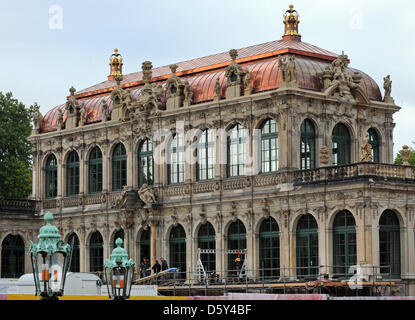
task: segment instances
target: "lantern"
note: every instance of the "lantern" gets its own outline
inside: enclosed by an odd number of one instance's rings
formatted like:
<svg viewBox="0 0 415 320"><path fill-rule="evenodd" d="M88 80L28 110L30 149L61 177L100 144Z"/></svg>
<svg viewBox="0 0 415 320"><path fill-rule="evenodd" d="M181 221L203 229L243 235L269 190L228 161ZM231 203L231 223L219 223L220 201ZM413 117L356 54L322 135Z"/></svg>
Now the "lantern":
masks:
<svg viewBox="0 0 415 320"><path fill-rule="evenodd" d="M69 268L71 247L69 244L64 244L60 238L61 236L56 226L51 225L51 221L53 220L53 215L51 212L47 212L44 216L44 220L46 221L46 225L40 228L39 235L38 234L39 243L36 244L31 241L29 249L35 285L35 295L40 296L44 299L56 300L58 296L63 296L66 276Z"/></svg>
<svg viewBox="0 0 415 320"><path fill-rule="evenodd" d="M115 243L117 247L113 251L111 255L111 259L107 259L107 260L104 264L105 278L107 286L109 297L114 300L124 300L130 297L131 288L134 274L135 266L135 262L131 259L128 260L128 255L125 249L121 247L123 245L123 241L121 238L117 238Z"/></svg>

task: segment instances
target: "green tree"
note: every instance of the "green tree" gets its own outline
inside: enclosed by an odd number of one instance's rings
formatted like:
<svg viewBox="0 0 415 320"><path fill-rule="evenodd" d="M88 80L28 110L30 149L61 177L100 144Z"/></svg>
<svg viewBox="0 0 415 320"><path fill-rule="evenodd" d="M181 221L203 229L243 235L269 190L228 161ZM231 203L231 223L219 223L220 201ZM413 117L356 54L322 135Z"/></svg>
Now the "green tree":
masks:
<svg viewBox="0 0 415 320"><path fill-rule="evenodd" d="M32 127L31 123L34 110L38 107L36 103L28 108L22 103L13 97L11 92L4 94L0 91L0 198L14 198L27 199L31 192L32 186L31 177L32 179L31 164L31 145L26 139L31 133Z"/></svg>
<svg viewBox="0 0 415 320"><path fill-rule="evenodd" d="M410 151L410 155L408 161L411 166L415 166L415 150L411 147L409 147ZM403 160L401 154L398 152L395 158L395 159L394 163L397 164L401 165L403 164Z"/></svg>

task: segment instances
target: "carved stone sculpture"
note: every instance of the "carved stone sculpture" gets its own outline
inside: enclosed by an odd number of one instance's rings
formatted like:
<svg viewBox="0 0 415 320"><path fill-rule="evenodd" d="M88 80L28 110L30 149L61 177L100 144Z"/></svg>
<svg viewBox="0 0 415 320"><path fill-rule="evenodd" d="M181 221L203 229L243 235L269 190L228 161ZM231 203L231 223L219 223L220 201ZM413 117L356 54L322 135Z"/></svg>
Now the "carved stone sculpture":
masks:
<svg viewBox="0 0 415 320"><path fill-rule="evenodd" d="M129 187L125 185L124 187L123 185L123 189L119 196L115 199L115 206L116 208L120 208L122 205L124 199L127 192L130 188Z"/></svg>
<svg viewBox="0 0 415 320"><path fill-rule="evenodd" d="M295 58L294 56L290 56L287 62L287 58L283 57L279 57L278 64L281 73L281 77L280 88L294 88L298 87L297 81L296 70Z"/></svg>
<svg viewBox="0 0 415 320"><path fill-rule="evenodd" d="M216 81L214 89L215 92L214 101L219 101L221 97L221 87L219 78L217 78Z"/></svg>
<svg viewBox="0 0 415 320"><path fill-rule="evenodd" d="M189 82L186 79L184 86L184 106L190 106L192 101L193 95Z"/></svg>
<svg viewBox="0 0 415 320"><path fill-rule="evenodd" d="M138 190L138 194L140 198L146 205L147 206L151 206L156 203L156 197L153 188L148 187L147 184L143 184L141 188Z"/></svg>
<svg viewBox="0 0 415 320"><path fill-rule="evenodd" d="M390 75L386 75L388 76L384 77L384 84L383 86L385 91L384 98L384 102L389 103L390 103L394 104L394 100L391 96L392 82L390 79Z"/></svg>
<svg viewBox="0 0 415 320"><path fill-rule="evenodd" d="M82 107L80 109L80 115L79 122L79 126L83 126L85 122L85 109L83 104Z"/></svg>
<svg viewBox="0 0 415 320"><path fill-rule="evenodd" d="M244 95L250 95L252 93L252 89L251 76L249 71L247 69L245 72L244 80L243 78L244 91Z"/></svg>
<svg viewBox="0 0 415 320"><path fill-rule="evenodd" d="M323 77L323 81L325 92L327 96L332 95L338 98L340 102L350 105L356 104L356 101L351 90L354 90L358 88L361 77L359 73L355 72L353 76L350 75L347 69L348 65L348 56L343 53L337 57L337 59L333 61L331 65L324 70Z"/></svg>
<svg viewBox="0 0 415 320"><path fill-rule="evenodd" d="M405 145L401 148L403 149L399 151L400 155L402 156L403 164L404 165L408 166L409 164L409 158L411 151L407 145Z"/></svg>
<svg viewBox="0 0 415 320"><path fill-rule="evenodd" d="M103 122L105 122L109 120L109 108L105 100L103 98L102 103L102 118Z"/></svg>
<svg viewBox="0 0 415 320"><path fill-rule="evenodd" d="M76 89L72 86L69 91L70 91L70 96L68 100L65 105L65 108L67 112L66 126L66 130L67 129L75 128L78 124L78 120L80 111L80 106L77 100L74 95L76 91Z"/></svg>
<svg viewBox="0 0 415 320"><path fill-rule="evenodd" d="M361 153L360 162L371 162L373 161L372 150L372 146L370 143L369 138L369 134L367 131L363 140L361 147Z"/></svg>
<svg viewBox="0 0 415 320"><path fill-rule="evenodd" d="M34 111L33 117L33 121L34 127L33 133L36 134L40 132L43 119L43 117L39 110L39 107L37 107Z"/></svg>
<svg viewBox="0 0 415 320"><path fill-rule="evenodd" d="M320 166L328 166L329 164L330 159L329 154L329 148L326 146L321 146L320 149Z"/></svg>
<svg viewBox="0 0 415 320"><path fill-rule="evenodd" d="M63 113L59 108L58 110L58 114L57 118L58 130L62 130L63 128Z"/></svg>

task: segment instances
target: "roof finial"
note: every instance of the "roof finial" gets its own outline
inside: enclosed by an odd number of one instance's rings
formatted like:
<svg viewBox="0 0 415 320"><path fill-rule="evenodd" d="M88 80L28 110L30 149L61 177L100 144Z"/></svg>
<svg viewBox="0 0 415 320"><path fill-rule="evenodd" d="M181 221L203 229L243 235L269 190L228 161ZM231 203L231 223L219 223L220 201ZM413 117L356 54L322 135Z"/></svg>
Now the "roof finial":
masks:
<svg viewBox="0 0 415 320"><path fill-rule="evenodd" d="M285 31L283 36L283 40L292 40L301 41L301 36L298 32L299 16L298 11L294 10L294 6L292 4L289 6L289 10L286 11L283 17L284 17L284 21L283 22L285 26Z"/></svg>
<svg viewBox="0 0 415 320"><path fill-rule="evenodd" d="M118 53L118 49L116 48L115 48L113 53L110 58L110 75L108 76L108 80L114 80L116 76L122 76L122 72L123 60L122 56Z"/></svg>

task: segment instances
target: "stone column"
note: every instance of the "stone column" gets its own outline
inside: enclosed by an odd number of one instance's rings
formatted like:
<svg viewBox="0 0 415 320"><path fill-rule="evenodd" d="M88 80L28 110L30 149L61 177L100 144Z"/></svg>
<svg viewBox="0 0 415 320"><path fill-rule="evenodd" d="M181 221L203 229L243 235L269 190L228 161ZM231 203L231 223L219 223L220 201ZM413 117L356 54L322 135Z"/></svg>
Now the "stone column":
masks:
<svg viewBox="0 0 415 320"><path fill-rule="evenodd" d="M287 169L291 169L293 166L293 160L294 154L297 154L296 150L293 150L293 133L294 135L293 125L292 112L288 109L291 107L287 106L280 114L280 117L278 123L278 144L279 152L278 150L279 160L279 170Z"/></svg>
<svg viewBox="0 0 415 320"><path fill-rule="evenodd" d="M81 155L79 163L79 195L81 196L88 193L88 160L82 160L85 156L85 152L82 152Z"/></svg>
<svg viewBox="0 0 415 320"><path fill-rule="evenodd" d="M85 236L85 231L80 231L82 232L79 232L80 256L80 272L88 272L86 260L87 260L87 246Z"/></svg>
<svg viewBox="0 0 415 320"><path fill-rule="evenodd" d="M133 156L132 147L130 141L133 139L128 139L128 146L126 142L126 146L127 158L127 185L132 187L134 178L133 177L133 168L132 170L133 162Z"/></svg>

